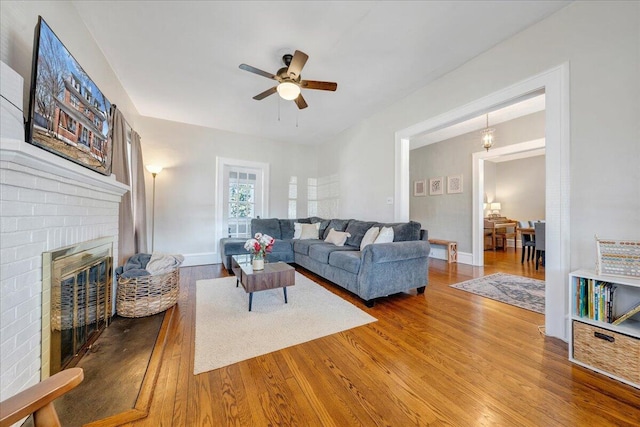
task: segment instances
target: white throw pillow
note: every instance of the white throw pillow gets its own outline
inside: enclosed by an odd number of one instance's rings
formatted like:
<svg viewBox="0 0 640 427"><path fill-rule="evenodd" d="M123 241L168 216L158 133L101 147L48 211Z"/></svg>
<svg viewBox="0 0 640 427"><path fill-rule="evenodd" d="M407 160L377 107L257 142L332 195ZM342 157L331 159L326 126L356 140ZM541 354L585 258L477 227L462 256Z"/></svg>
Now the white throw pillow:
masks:
<svg viewBox="0 0 640 427"><path fill-rule="evenodd" d="M389 227L383 227L374 242L374 244L384 243L388 243L393 242L394 236L393 228Z"/></svg>
<svg viewBox="0 0 640 427"><path fill-rule="evenodd" d="M361 252L367 245L372 244L373 244L378 236L380 231L380 227L370 227L372 228L368 229L363 238L361 242L360 248Z"/></svg>
<svg viewBox="0 0 640 427"><path fill-rule="evenodd" d="M294 234L293 239L300 239L300 237L302 233L302 225L303 224L295 222L297 223L294 223Z"/></svg>
<svg viewBox="0 0 640 427"><path fill-rule="evenodd" d="M346 242L347 238L351 236L351 234L347 232L339 232L334 230L336 229L332 228L331 228L325 240L325 242L335 244L333 245L340 246L344 246L345 242Z"/></svg>
<svg viewBox="0 0 640 427"><path fill-rule="evenodd" d="M300 240L311 239L319 239L319 232L320 222L313 224L301 224L301 233L299 238Z"/></svg>

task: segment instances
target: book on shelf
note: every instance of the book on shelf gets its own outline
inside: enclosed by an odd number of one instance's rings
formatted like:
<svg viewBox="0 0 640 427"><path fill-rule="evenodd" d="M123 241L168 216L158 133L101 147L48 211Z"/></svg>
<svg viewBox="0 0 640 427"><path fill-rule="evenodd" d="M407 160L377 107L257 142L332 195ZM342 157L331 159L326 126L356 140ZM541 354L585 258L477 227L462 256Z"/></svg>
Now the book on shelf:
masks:
<svg viewBox="0 0 640 427"><path fill-rule="evenodd" d="M622 315L612 322L613 325L618 325L638 313L640 313L640 301L639 303Z"/></svg>
<svg viewBox="0 0 640 427"><path fill-rule="evenodd" d="M613 323L614 311L614 294L616 289L615 285L607 282L585 278L581 278L576 282L575 297L575 315L593 320L609 323Z"/></svg>

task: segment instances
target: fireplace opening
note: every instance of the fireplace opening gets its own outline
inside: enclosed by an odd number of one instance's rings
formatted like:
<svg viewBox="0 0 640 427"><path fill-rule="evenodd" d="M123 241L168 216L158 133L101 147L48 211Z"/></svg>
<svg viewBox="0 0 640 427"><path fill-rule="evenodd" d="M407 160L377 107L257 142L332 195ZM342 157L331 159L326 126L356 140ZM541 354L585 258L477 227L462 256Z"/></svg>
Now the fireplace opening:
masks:
<svg viewBox="0 0 640 427"><path fill-rule="evenodd" d="M43 337L42 376L45 378L77 363L109 323L112 311L111 297L112 293L112 256L113 238L103 238L49 252L43 253Z"/></svg>

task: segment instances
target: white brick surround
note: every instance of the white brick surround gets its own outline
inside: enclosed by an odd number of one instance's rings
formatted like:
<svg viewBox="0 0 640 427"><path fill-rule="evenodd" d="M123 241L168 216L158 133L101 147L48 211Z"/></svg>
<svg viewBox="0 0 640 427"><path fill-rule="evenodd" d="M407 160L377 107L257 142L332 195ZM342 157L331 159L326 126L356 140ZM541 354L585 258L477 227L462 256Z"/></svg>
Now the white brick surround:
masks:
<svg viewBox="0 0 640 427"><path fill-rule="evenodd" d="M114 259L117 259L118 213L121 196L129 189L112 178L104 176L27 143L10 139L0 139L0 400L4 400L21 390L40 381L41 351L42 252L102 237L114 237Z"/></svg>

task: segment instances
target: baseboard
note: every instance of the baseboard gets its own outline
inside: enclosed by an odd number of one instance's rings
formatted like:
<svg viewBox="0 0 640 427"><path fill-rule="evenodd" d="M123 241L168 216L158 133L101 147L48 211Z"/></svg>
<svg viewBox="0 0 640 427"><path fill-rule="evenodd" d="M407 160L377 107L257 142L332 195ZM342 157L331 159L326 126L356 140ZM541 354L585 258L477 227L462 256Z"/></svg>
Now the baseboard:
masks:
<svg viewBox="0 0 640 427"><path fill-rule="evenodd" d="M472 253L462 252L458 252L458 263L460 264L473 265L473 258Z"/></svg>
<svg viewBox="0 0 640 427"><path fill-rule="evenodd" d="M448 260L447 255L447 250L444 248L435 246L431 246L431 251L429 257L432 258L446 261ZM471 253L462 252L458 251L457 254L457 263L464 264L473 265L473 258Z"/></svg>
<svg viewBox="0 0 640 427"><path fill-rule="evenodd" d="M184 261L181 266L184 267L197 266L202 265L217 264L221 262L219 253L215 252L205 253L184 254Z"/></svg>

